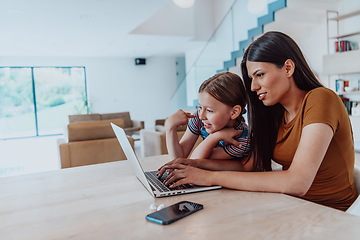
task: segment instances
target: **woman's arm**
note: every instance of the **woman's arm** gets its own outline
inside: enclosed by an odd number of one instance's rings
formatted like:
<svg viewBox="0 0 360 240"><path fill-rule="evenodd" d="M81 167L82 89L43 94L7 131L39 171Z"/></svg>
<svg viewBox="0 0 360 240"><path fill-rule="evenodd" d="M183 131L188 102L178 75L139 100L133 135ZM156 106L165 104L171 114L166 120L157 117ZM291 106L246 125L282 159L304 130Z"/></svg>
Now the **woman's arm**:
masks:
<svg viewBox="0 0 360 240"><path fill-rule="evenodd" d="M231 160L221 159L220 160L214 159L197 159L191 160L189 161L196 162L196 164L190 164L191 166L195 166L195 167L207 170L218 171L242 171L240 172L249 171L253 171L253 163L254 159L251 157L245 157L242 159Z"/></svg>
<svg viewBox="0 0 360 240"><path fill-rule="evenodd" d="M161 177L167 169L173 170L177 167L174 166L190 166L199 169L209 170L216 171L253 171L253 157L248 158L246 157L241 160L237 159L238 160L224 160L202 159L195 159L181 158L175 159L165 164L158 169L158 176Z"/></svg>
<svg viewBox="0 0 360 240"><path fill-rule="evenodd" d="M298 196L302 196L306 194L311 185L322 162L333 136L333 130L329 125L321 123L315 123L303 127L301 138L292 163L289 170L269 172L245 172L223 171L209 171L181 164L171 166L178 170L172 172L165 183L173 187L187 183L206 185L220 185L228 188L252 191L277 192ZM174 183L177 179L178 181Z"/></svg>

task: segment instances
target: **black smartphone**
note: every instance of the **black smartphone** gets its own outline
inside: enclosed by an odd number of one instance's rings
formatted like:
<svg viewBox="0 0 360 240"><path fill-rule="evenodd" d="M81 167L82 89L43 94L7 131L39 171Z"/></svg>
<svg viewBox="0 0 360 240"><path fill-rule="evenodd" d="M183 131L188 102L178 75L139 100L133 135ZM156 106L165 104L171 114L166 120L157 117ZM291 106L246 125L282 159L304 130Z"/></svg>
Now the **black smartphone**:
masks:
<svg viewBox="0 0 360 240"><path fill-rule="evenodd" d="M147 215L146 218L149 221L164 225L167 225L187 216L204 208L202 204L186 201L182 201L165 208Z"/></svg>

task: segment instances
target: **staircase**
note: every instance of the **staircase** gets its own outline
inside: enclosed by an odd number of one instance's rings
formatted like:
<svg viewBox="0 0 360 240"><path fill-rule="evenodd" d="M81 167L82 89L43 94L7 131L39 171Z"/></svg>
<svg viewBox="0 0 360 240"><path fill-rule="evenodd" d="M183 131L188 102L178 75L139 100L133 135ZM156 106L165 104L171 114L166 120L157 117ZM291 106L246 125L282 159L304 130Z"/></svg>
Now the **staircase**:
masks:
<svg viewBox="0 0 360 240"><path fill-rule="evenodd" d="M285 7L274 12L274 20L263 25L263 32L272 31L280 31L285 33L292 37L298 44L302 50L311 67L318 75L325 85L328 85L326 76L321 75L322 69L322 57L327 54L326 21L326 11L333 11L337 9L339 0L286 0L286 7ZM239 62L236 66L233 60L224 63L224 69L219 71L226 70L240 74ZM251 36L249 32L249 37L257 38L257 36ZM243 53L237 58L241 60Z"/></svg>
<svg viewBox="0 0 360 240"><path fill-rule="evenodd" d="M234 47L228 54L216 54L216 58L222 58L224 62L220 65L216 63L217 59L207 52L217 37L216 34L223 26L219 26L192 66L188 68L185 79L174 94L180 96L179 90L186 93L181 96L186 96L187 100L186 104L176 105L175 110L179 108L194 108L197 104L197 91L198 87L203 81L217 72L228 71L234 72L241 76L241 71L239 65L245 50L254 39L266 31L281 31L289 35L298 43L310 65L315 72L320 75L320 79L327 79L327 76L321 76L322 68L322 56L327 53L326 24L326 10L337 10L339 0L276 0L268 5L268 10L266 14L255 19L256 24L248 30L244 30L246 34L237 34L242 36L236 40L234 36L237 28L248 28L252 19L243 19L244 24L238 21L237 26L232 26ZM226 17L234 19L233 15L242 13L236 13L240 10L245 10L243 5L236 7L236 3L239 5L246 1L236 0L233 5ZM217 47L225 48L232 44L229 41ZM224 20L220 25L229 25L229 21ZM203 59L207 59L207 63L203 64ZM226 60L227 56L231 60ZM325 86L328 83L324 82Z"/></svg>
<svg viewBox="0 0 360 240"><path fill-rule="evenodd" d="M265 15L259 18L258 17L258 22L257 27L248 30L248 38L239 42L239 50L231 52L231 60L227 61L224 62L224 68L220 70L218 70L218 72L229 71L230 68L236 66L236 62L237 58L239 58L243 56L245 50L250 44L254 39L256 37L260 35L264 32L264 25L274 21L275 19L275 12L281 9L286 7L286 0L278 0L268 5L268 14Z"/></svg>

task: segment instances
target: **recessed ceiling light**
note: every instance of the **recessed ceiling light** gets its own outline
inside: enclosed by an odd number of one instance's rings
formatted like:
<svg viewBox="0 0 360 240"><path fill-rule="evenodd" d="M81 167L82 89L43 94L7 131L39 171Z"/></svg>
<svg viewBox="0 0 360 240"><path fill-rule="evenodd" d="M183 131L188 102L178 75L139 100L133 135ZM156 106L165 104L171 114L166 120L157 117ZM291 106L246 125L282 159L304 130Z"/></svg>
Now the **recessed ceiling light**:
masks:
<svg viewBox="0 0 360 240"><path fill-rule="evenodd" d="M195 2L195 0L173 0L174 3L178 6L182 8L189 8L193 6Z"/></svg>
<svg viewBox="0 0 360 240"><path fill-rule="evenodd" d="M267 0L248 0L247 8L249 12L255 14L262 13L266 8L267 4Z"/></svg>
<svg viewBox="0 0 360 240"><path fill-rule="evenodd" d="M81 16L80 14L80 19L85 20L92 18L91 17L91 15L82 14Z"/></svg>
<svg viewBox="0 0 360 240"><path fill-rule="evenodd" d="M25 13L21 10L16 9L12 9L8 11L10 14L15 15L22 15Z"/></svg>

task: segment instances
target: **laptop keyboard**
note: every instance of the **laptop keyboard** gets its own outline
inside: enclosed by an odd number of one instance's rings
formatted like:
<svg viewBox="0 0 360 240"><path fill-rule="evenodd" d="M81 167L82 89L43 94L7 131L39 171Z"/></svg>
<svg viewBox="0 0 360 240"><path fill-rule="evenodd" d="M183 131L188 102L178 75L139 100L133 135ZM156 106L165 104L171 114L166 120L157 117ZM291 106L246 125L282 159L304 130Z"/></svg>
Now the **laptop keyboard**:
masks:
<svg viewBox="0 0 360 240"><path fill-rule="evenodd" d="M194 186L190 184L187 184L179 186L175 188L170 188L168 187L163 183L167 177L168 176L165 172L161 178L158 178L157 173L159 171L148 171L150 172L145 172L145 174L148 180L161 192L165 192L175 190L186 189L190 188L194 188Z"/></svg>

